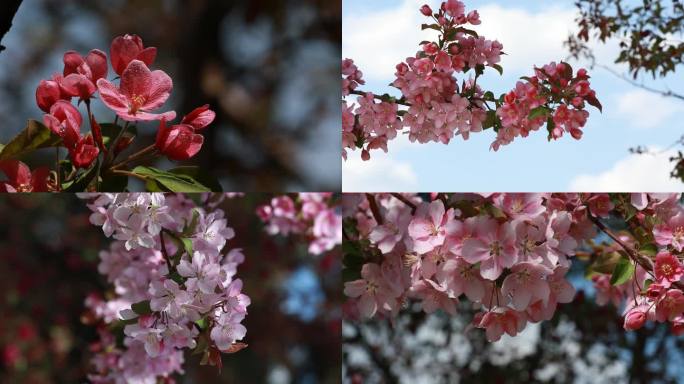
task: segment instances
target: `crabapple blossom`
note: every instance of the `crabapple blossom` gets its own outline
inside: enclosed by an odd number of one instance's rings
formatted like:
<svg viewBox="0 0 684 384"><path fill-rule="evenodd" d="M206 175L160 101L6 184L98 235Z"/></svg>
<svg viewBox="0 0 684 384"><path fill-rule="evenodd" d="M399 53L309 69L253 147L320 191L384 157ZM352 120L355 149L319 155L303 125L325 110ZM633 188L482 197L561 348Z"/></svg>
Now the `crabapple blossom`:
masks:
<svg viewBox="0 0 684 384"><path fill-rule="evenodd" d="M48 176L49 170L43 166L32 171L26 164L17 160L2 160L0 163L0 170L7 176L7 181L0 181L0 192L44 192L48 190Z"/></svg>
<svg viewBox="0 0 684 384"><path fill-rule="evenodd" d="M266 225L267 232L273 235L278 234L286 235L291 234L301 235L307 238L309 242L309 252L313 254L321 254L331 249L342 242L342 218L332 193L301 193L274 197L269 204L261 205L257 210L257 214Z"/></svg>
<svg viewBox="0 0 684 384"><path fill-rule="evenodd" d="M684 266L675 245L670 240L655 242L669 223L675 223L684 210L677 194L588 194L560 193L518 194L514 193L460 194L433 193L428 195L406 194L348 194L343 197L343 229L346 242L344 260L347 276L344 292L351 304L345 308L346 317L366 317L389 318L415 300L426 314L439 310L454 315L460 302L466 298L479 311L472 320L471 327L484 329L488 340L497 341L504 335L515 336L528 324L552 319L558 306L572 302L576 291L567 276L579 256L586 265L586 274L594 285L595 299L599 305L611 304L623 309L625 330L638 329L649 321L670 323L673 334L684 333ZM616 234L602 221L607 218L624 221L626 230ZM604 233L612 242L597 241L598 232Z"/></svg>
<svg viewBox="0 0 684 384"><path fill-rule="evenodd" d="M553 62L534 69L534 76L522 78L511 91L498 97L479 86L477 80L489 67L501 73L503 69L499 64L504 47L499 41L487 39L469 27L481 24L479 13L475 9L466 14L465 3L455 0L443 1L436 14L427 4L419 9L422 16L432 19L421 28L437 30L439 34L437 41L423 41L417 53L396 65L395 79L390 85L401 92L401 97L359 90L359 86L364 84L363 75L351 58L342 59L342 157L347 160L347 150L360 149L362 160L370 160L370 150L381 149L387 153L389 142L400 134L406 134L411 142L440 142L447 145L457 135L468 141L470 134L493 128L497 135L490 147L495 151L519 137L526 137L546 124L549 140L559 138L566 132L576 139L580 139L589 114L584 107L588 104L601 110L601 106L588 80L587 70L581 69L574 73L570 64ZM358 96L352 105L348 104L350 94Z"/></svg>
<svg viewBox="0 0 684 384"><path fill-rule="evenodd" d="M85 304L105 328L122 321L125 325L123 347L102 348L92 360L96 371L89 378L94 382L152 382L182 371L183 349L198 348L200 336L207 340L198 352L208 355L220 351L231 353L245 346L237 342L245 337L246 329L241 323L245 317L251 300L242 291L242 282L235 278L238 265L244 261L244 256L239 249L227 249L229 240L236 235L221 209L197 206L193 200L182 195L133 193L129 194L83 194L92 212L90 220L94 225L102 226L104 234L115 239L108 250L101 252L98 269L114 287L115 296L106 300L90 295ZM103 331L101 345L110 345L110 334ZM146 362L149 366L141 365L140 361Z"/></svg>
<svg viewBox="0 0 684 384"><path fill-rule="evenodd" d="M173 110L162 114L154 114L150 112L161 107L168 98L173 85L172 80L166 73L160 70L151 71L142 61L132 60L121 75L121 82L119 88L106 79L98 79L97 86L104 104L115 112L121 118L128 121L149 120L173 120L176 115Z"/></svg>
<svg viewBox="0 0 684 384"><path fill-rule="evenodd" d="M177 116L175 111L155 113L169 99L173 84L171 77L163 71L150 69L156 56L156 47L144 47L141 37L134 35L123 35L115 38L111 45L110 56L111 64L119 78L108 80L108 57L102 50L94 49L84 56L74 51L67 51L63 57L63 71L39 82L35 92L36 104L43 112L42 124L31 119L23 134L29 138L46 128L59 138L51 137L39 146L32 145L32 140L26 140L21 154L46 146L56 146L58 158L63 152L59 148L65 148L70 160L63 162L59 160L48 185L48 191L96 190L108 187L113 179L122 175L130 175L152 181L152 176L139 174L132 162L152 157L166 156L169 160L182 161L195 156L201 149L205 138L197 132L212 124L217 114L206 104L196 108L184 116L177 125L171 121ZM123 159L118 158L136 137L131 131L130 122L136 123L161 120L156 137L155 143ZM117 116L112 123L106 123L95 116L90 104L98 99ZM208 187L191 176L184 173L180 178L199 187ZM157 170L169 178L179 178L178 174ZM86 124L79 108L85 104ZM81 128L89 128L89 132L81 134ZM78 98L77 103L71 103L74 97ZM119 124L119 117L125 122ZM12 147L18 146L19 140Z"/></svg>

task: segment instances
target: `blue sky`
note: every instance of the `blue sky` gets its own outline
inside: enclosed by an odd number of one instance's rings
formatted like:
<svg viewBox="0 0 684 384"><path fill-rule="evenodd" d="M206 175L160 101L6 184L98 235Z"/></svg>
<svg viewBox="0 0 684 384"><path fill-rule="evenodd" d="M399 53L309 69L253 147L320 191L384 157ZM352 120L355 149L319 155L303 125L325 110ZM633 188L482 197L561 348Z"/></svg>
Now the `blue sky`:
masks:
<svg viewBox="0 0 684 384"><path fill-rule="evenodd" d="M535 132L528 138L520 138L496 152L488 150L495 134L492 130L472 135L470 140L454 139L449 145L409 143L404 137L390 142L388 155L374 151L370 162L362 162L358 151L349 154L349 160L343 164L343 189L347 191L683 191L684 184L668 178L672 166L667 159L679 148L665 150L684 133L680 117L684 111L684 102L666 98L638 89L599 67L590 70L592 85L604 107L603 115L593 108L582 139L578 142L567 135L555 142L547 142L545 129ZM563 59L568 55L562 43L575 28L573 21L576 12L572 1L465 1L466 10L478 9L483 23L475 28L485 38L502 41L506 54L503 58L504 76L490 70L478 83L498 94L511 89L519 77L530 74L533 66ZM394 65L415 53L421 40L430 40L429 32L421 32L419 26L424 20L417 10L424 2L437 9L441 1L417 0L343 0L343 57L352 58L364 73L367 83L362 89L399 95L398 90L387 86L394 78ZM612 41L605 45L594 45L598 63L610 66L620 73L626 73L626 67L614 65L618 42ZM654 81L647 77L640 79L645 85L684 93L684 74L678 74ZM628 149L639 145L661 150L661 155L630 155ZM587 64L570 61L576 69Z"/></svg>

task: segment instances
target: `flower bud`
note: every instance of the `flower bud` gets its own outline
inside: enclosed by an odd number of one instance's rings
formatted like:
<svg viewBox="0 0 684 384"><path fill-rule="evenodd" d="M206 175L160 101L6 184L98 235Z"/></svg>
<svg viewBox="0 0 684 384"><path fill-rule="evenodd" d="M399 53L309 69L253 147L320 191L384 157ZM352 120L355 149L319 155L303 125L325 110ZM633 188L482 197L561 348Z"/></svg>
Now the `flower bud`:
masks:
<svg viewBox="0 0 684 384"><path fill-rule="evenodd" d="M60 94L61 94L59 85L56 81L48 80L41 80L36 90L36 102L39 108L45 112L49 112L50 108L60 99Z"/></svg>
<svg viewBox="0 0 684 384"><path fill-rule="evenodd" d="M625 330L636 330L640 328L645 324L646 320L646 313L640 308L633 308L625 315L624 326Z"/></svg>
<svg viewBox="0 0 684 384"><path fill-rule="evenodd" d="M431 16L433 12L429 5L425 4L420 8L420 12L424 15L429 17L430 16Z"/></svg>

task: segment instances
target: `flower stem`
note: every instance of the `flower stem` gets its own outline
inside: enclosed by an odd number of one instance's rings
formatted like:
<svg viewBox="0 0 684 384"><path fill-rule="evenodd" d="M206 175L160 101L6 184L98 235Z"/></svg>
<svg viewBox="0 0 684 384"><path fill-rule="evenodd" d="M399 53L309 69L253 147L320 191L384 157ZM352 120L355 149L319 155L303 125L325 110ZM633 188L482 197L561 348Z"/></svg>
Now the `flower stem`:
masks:
<svg viewBox="0 0 684 384"><path fill-rule="evenodd" d="M370 193L366 193L366 197L369 203L370 208L372 213L375 220L378 225L382 225L383 224L383 220L378 206L374 195Z"/></svg>

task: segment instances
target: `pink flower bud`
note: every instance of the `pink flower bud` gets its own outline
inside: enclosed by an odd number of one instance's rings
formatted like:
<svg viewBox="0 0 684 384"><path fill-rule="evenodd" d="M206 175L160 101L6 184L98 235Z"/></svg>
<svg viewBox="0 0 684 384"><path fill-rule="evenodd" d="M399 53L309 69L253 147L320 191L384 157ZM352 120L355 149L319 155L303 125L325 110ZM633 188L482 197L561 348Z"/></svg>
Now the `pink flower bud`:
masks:
<svg viewBox="0 0 684 384"><path fill-rule="evenodd" d="M195 109L187 115L182 118L181 124L187 124L193 126L195 130L199 130L207 126L215 119L216 113L212 110L209 109L209 103Z"/></svg>
<svg viewBox="0 0 684 384"><path fill-rule="evenodd" d="M645 324L646 320L646 313L640 308L633 308L625 315L624 326L625 330L636 330L640 328Z"/></svg>
<svg viewBox="0 0 684 384"><path fill-rule="evenodd" d="M48 80L41 80L36 90L36 102L39 108L45 112L49 112L50 109L60 98L61 93L59 85L56 81Z"/></svg>
<svg viewBox="0 0 684 384"><path fill-rule="evenodd" d="M110 53L112 66L117 74L121 75L130 62L137 59L149 66L153 63L156 57L156 48L152 47L144 48L142 40L139 36L126 34L126 35L116 37L111 44Z"/></svg>
<svg viewBox="0 0 684 384"><path fill-rule="evenodd" d="M203 143L203 136L195 133L192 126L185 124L174 125L170 127L167 127L165 119L162 119L160 125L156 140L156 146L162 154L166 155L170 160L185 160L190 158L199 152Z"/></svg>
<svg viewBox="0 0 684 384"><path fill-rule="evenodd" d="M433 12L429 5L425 4L420 8L420 12L424 15L429 17L430 16L431 16Z"/></svg>

